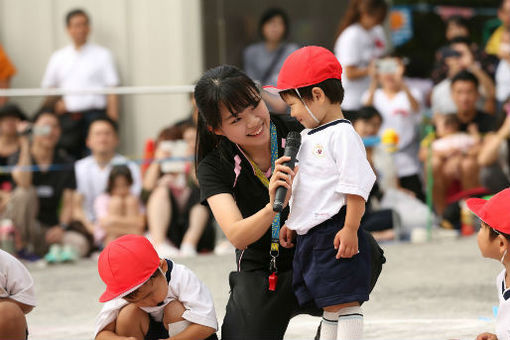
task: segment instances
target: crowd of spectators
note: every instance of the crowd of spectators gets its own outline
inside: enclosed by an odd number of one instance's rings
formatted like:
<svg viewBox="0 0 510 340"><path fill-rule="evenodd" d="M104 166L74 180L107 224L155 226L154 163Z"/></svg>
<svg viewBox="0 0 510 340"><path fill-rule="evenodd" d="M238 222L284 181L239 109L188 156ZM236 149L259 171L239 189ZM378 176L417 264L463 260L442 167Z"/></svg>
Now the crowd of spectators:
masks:
<svg viewBox="0 0 510 340"><path fill-rule="evenodd" d="M210 209L200 204L200 196L193 162L196 131L195 122L196 109L188 120L163 128L156 139L153 160L142 173L139 163L118 153L119 139L119 104L116 95L66 95L45 99L35 116L29 120L17 106L0 96L0 165L5 171L0 172L0 217L16 226L13 241L17 255L26 258L45 257L48 262L70 261L100 249L119 236L126 234L146 234L161 256L191 256L214 249L216 232ZM362 225L383 239L399 238L397 209L382 209L379 203L388 191L397 190L424 205L426 200L426 185L431 183L433 211L440 217L465 197L496 192L510 185L510 0L503 0L498 8L500 24L486 43L470 41L469 23L465 18L453 16L446 19L446 45L438 46L434 68L429 77L431 92L415 87L413 80L406 76L407 57L389 50L382 24L387 19L388 7L384 0L350 1L346 12L339 25L334 51L342 66L345 95L342 108L366 144L369 159L378 176ZM81 9L67 13L64 23L72 44L52 53L40 86L68 89L117 86L120 82L110 50L87 41L92 19ZM280 67L287 56L298 48L298 44L289 42L290 21L283 9L271 8L262 15L259 25L260 41L247 47L243 55L244 69L251 78L264 85L275 84ZM0 88L8 88L16 69L0 45ZM279 97L264 93L263 97L274 112L287 115L287 108ZM389 130L399 136L391 153L381 147ZM423 136L423 126L427 120L435 127L435 135ZM377 154L386 153L385 163ZM173 156L181 161L168 161Z"/></svg>

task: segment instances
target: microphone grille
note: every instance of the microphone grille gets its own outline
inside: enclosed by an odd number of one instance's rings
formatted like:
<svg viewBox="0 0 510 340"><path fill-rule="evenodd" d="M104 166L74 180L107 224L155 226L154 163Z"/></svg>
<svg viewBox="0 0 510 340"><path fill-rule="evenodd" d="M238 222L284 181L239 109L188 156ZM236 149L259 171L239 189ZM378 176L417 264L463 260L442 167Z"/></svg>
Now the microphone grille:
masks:
<svg viewBox="0 0 510 340"><path fill-rule="evenodd" d="M301 142L301 134L295 131L290 131L287 136L285 144L286 144L286 146L294 147L298 147L299 149Z"/></svg>

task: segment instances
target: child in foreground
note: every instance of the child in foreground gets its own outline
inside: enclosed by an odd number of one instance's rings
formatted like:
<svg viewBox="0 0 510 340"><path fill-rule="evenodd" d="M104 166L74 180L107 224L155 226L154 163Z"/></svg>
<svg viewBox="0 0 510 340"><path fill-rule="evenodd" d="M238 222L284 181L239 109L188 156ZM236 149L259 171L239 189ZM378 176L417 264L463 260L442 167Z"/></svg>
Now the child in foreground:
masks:
<svg viewBox="0 0 510 340"><path fill-rule="evenodd" d="M201 281L186 267L165 259L160 259L152 245L145 237L136 235L125 235L113 241L101 252L98 262L99 275L106 285L106 290L100 297L99 302L106 302L97 319L95 335L95 340L148 339L170 339L174 340L185 339L217 339L215 332L218 327L212 298L209 291Z"/></svg>
<svg viewBox="0 0 510 340"><path fill-rule="evenodd" d="M499 300L499 307L496 322L496 334L486 332L479 335L475 340L510 340L510 257L508 253L510 249L510 189L504 189L488 200L477 198L471 198L466 201L467 205L471 211L481 219L481 227L478 234L478 243L482 256L500 261L504 268L497 277L496 282L496 287Z"/></svg>
<svg viewBox="0 0 510 340"><path fill-rule="evenodd" d="M280 243L285 247L293 247L293 237L297 232L296 249L293 265L293 287L298 301L302 305L311 301L324 310L319 339L356 340L362 338L363 316L360 305L369 299L371 271L369 242L366 234L359 228L366 202L375 181L375 175L368 161L363 143L350 122L344 118L340 107L344 93L341 81L341 66L333 54L323 47L308 46L295 51L286 60L279 74L277 87L268 90L278 92L291 109L291 116L297 119L306 129L301 132L302 142L298 155L299 167L293 186L290 214L280 233Z"/></svg>

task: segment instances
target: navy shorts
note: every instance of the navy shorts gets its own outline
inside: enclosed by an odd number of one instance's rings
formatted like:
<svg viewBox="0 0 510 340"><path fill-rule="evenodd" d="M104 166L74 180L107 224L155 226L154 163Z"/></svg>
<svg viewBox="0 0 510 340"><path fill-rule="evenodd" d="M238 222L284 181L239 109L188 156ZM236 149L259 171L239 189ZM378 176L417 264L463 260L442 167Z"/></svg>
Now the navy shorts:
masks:
<svg viewBox="0 0 510 340"><path fill-rule="evenodd" d="M355 302L363 303L369 299L371 271L370 264L370 247L365 233L359 227L358 234L358 245L359 253L350 258L336 259L336 250L333 243L335 235L344 225L346 209L344 205L338 214L311 229L307 234L297 236L296 250L293 262L293 289L300 305L313 301L320 308L344 303Z"/></svg>

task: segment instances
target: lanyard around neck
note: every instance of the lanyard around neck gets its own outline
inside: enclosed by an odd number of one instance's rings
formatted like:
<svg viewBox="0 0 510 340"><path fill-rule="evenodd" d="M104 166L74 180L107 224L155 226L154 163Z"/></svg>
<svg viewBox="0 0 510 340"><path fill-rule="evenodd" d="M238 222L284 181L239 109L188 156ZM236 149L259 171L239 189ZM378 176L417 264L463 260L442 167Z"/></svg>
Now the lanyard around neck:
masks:
<svg viewBox="0 0 510 340"><path fill-rule="evenodd" d="M274 218L272 224L272 238L270 250L270 254L272 258L271 263L271 270L276 271L276 258L279 254L279 242L280 220L280 213L277 213ZM275 125L271 121L270 126L271 148L271 167L273 173L274 171L275 163L278 158L278 145L277 134ZM269 186L269 180L264 173L252 160L248 158L254 170L255 174L264 185L268 188Z"/></svg>

